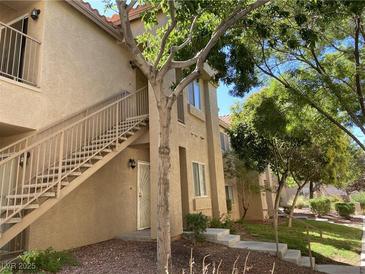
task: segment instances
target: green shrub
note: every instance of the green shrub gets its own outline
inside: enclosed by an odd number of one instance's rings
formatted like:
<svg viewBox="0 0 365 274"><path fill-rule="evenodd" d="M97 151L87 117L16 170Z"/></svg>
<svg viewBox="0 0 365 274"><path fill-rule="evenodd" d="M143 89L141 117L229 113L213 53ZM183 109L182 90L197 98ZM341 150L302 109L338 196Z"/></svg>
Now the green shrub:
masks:
<svg viewBox="0 0 365 274"><path fill-rule="evenodd" d="M303 195L299 195L296 202L295 208L301 209L304 208L308 208L309 206L309 199L305 198ZM293 202L293 198L289 200L288 204L291 206Z"/></svg>
<svg viewBox="0 0 365 274"><path fill-rule="evenodd" d="M27 251L22 254L19 257L22 265L30 266L25 270L28 272L34 272L38 273L43 271L55 273L60 271L64 265L77 265L77 261L70 253L62 251L54 251L51 247L43 251Z"/></svg>
<svg viewBox="0 0 365 274"><path fill-rule="evenodd" d="M361 192L351 195L351 199L352 201L360 203L361 208L364 209L365 207L365 192Z"/></svg>
<svg viewBox="0 0 365 274"><path fill-rule="evenodd" d="M310 203L311 211L316 214L320 216L327 214L331 211L331 203L330 199L322 197L318 198L315 198L310 200Z"/></svg>
<svg viewBox="0 0 365 274"><path fill-rule="evenodd" d="M186 219L187 227L188 231L192 231L193 233L194 241L204 241L204 237L203 234L206 230L208 226L209 221L208 217L204 215L200 212L201 213L191 213L186 215Z"/></svg>
<svg viewBox="0 0 365 274"><path fill-rule="evenodd" d="M209 227L214 228L220 228L229 229L231 234L235 232L234 226L234 222L232 219L230 214L224 214L219 218L212 218L209 223Z"/></svg>
<svg viewBox="0 0 365 274"><path fill-rule="evenodd" d="M338 214L343 217L345 218L349 218L351 214L354 214L355 212L355 207L354 203L336 203L335 206L335 208Z"/></svg>

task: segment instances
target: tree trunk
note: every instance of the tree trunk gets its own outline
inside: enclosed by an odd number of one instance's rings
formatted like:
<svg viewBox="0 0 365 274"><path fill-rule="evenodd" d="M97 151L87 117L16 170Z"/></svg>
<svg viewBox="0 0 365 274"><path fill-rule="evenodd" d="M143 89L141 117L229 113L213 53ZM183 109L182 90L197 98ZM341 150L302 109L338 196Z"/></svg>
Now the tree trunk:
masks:
<svg viewBox="0 0 365 274"><path fill-rule="evenodd" d="M159 156L159 171L158 186L157 207L158 213L157 236L157 273L162 274L170 273L171 268L171 242L170 219L169 199L170 183L171 155L170 157L170 131L171 109L163 108L159 107L160 131Z"/></svg>
<svg viewBox="0 0 365 274"><path fill-rule="evenodd" d="M314 198L314 183L312 182L310 182L309 189L309 198L312 199Z"/></svg>
<svg viewBox="0 0 365 274"><path fill-rule="evenodd" d="M281 178L283 179L279 181L279 185L277 190L276 193L275 201L274 206L274 213L273 224L275 236L276 248L276 254L279 258L279 246L278 227L278 211L280 200L280 195L285 183L285 178Z"/></svg>
<svg viewBox="0 0 365 274"><path fill-rule="evenodd" d="M288 222L288 227L290 228L292 227L292 223L293 215L295 207L297 200L298 197L301 190L302 190L306 183L301 184L303 185L298 186L298 188L294 197L290 210Z"/></svg>

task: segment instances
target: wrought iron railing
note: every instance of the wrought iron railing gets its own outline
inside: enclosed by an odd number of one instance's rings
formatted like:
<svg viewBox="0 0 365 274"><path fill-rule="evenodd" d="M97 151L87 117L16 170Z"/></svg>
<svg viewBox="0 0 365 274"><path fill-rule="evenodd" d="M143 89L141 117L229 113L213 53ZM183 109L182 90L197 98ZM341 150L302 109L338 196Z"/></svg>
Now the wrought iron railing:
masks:
<svg viewBox="0 0 365 274"><path fill-rule="evenodd" d="M10 26L0 22L0 76L6 77L16 81L35 86L37 86L38 82L39 55L41 42L30 36Z"/></svg>

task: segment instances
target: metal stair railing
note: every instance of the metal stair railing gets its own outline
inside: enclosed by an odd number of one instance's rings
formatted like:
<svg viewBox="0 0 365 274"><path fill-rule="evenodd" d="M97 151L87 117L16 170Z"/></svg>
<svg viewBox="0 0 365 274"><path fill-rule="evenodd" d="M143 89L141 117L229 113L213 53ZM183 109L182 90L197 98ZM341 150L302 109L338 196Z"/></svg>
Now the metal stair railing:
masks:
<svg viewBox="0 0 365 274"><path fill-rule="evenodd" d="M128 95L129 93L124 90L117 94L109 97L77 112L67 116L62 119L50 124L34 133L29 135L0 149L0 162L11 156L11 155L24 149L28 146L41 140L63 128L78 121L79 120L91 114L99 109Z"/></svg>
<svg viewBox="0 0 365 274"><path fill-rule="evenodd" d="M134 93L121 98L74 123L27 147L17 152L6 159L0 162L0 210L1 216L0 225L11 222L11 218L21 215L22 210L43 197L58 197L63 183L70 176L74 176L75 172L85 164L104 152L106 148L112 145L118 146L119 140L126 138L128 132L137 127L148 117L148 97L147 88L142 88Z"/></svg>

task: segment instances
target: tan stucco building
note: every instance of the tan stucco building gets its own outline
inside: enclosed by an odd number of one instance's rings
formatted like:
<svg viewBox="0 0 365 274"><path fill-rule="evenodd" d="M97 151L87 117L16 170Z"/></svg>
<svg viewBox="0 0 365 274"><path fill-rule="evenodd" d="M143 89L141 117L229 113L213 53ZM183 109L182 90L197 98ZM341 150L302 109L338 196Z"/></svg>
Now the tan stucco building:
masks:
<svg viewBox="0 0 365 274"><path fill-rule="evenodd" d="M1 228L0 247L10 250L55 248L68 249L106 240L146 228L150 238L156 238L158 155L159 125L155 99L143 74L130 63L131 57L119 37L119 31L114 24L94 10L85 2L68 0L64 1L0 1L0 200ZM212 72L207 68L200 80L189 86L179 99L173 111L171 147L171 221L172 237L179 237L182 233L185 214L193 212L202 212L209 216L220 216L227 212L225 186L220 139L216 87L210 80ZM139 33L141 29L137 14L132 14L134 33ZM168 86L177 78L176 73L171 73L165 82Z"/></svg>
<svg viewBox="0 0 365 274"><path fill-rule="evenodd" d="M227 207L231 215L232 219L237 220L241 218L245 215L245 220L252 220L263 221L273 216L273 213L275 196L274 189L275 191L276 180L270 168L266 168L265 172L261 173L253 171L247 171L246 178L241 181L233 177L231 173L226 171L225 178L225 187ZM227 130L230 126L231 119L230 115L227 115L219 117L219 131L221 144L221 148L223 155L231 150L230 142ZM249 189L246 187L249 185L254 186ZM244 207L248 208L246 214L244 208Z"/></svg>

